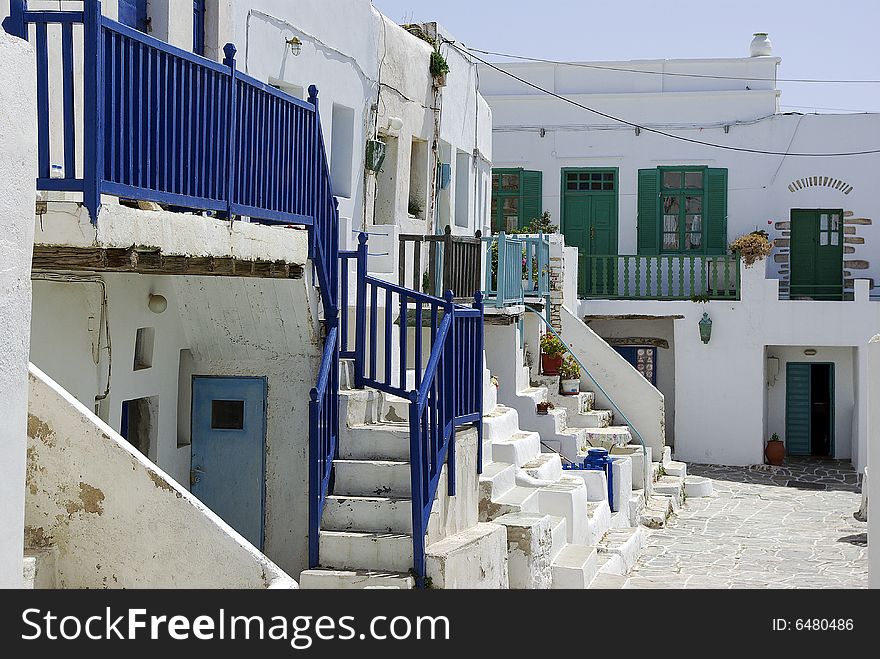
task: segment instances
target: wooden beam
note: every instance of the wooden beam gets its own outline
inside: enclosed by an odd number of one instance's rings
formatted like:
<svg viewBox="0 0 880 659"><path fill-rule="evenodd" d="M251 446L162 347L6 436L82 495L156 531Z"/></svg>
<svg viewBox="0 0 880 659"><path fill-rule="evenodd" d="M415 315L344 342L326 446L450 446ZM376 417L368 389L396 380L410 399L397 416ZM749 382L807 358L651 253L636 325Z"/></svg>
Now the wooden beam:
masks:
<svg viewBox="0 0 880 659"><path fill-rule="evenodd" d="M303 278L304 266L278 261L237 259L233 257L204 257L198 256L164 255L159 250L139 250L134 247L124 248L73 247L63 246L34 245L33 269L37 271L83 271L170 275L246 277L284 279Z"/></svg>
<svg viewBox="0 0 880 659"><path fill-rule="evenodd" d="M646 337L602 337L605 342L612 346L650 346L665 349L669 349L669 344L666 339Z"/></svg>
<svg viewBox="0 0 880 659"><path fill-rule="evenodd" d="M685 315L655 315L633 314L621 314L617 315L585 315L583 319L585 323L600 320L673 320L684 319Z"/></svg>

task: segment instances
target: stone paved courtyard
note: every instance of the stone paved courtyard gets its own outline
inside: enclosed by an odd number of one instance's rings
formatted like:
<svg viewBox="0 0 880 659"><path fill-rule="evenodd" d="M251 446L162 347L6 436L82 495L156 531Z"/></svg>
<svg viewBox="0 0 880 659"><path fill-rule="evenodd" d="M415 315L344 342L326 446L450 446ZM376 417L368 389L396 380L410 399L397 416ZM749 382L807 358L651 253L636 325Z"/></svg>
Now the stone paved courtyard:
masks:
<svg viewBox="0 0 880 659"><path fill-rule="evenodd" d="M783 468L764 466L749 468L726 467L711 465L688 465L688 473L712 478L715 494L706 498L692 498L670 519L666 528L651 531L644 550L632 573L627 588L867 588L867 525L852 518L860 504L858 477L848 462L807 458L787 460Z"/></svg>

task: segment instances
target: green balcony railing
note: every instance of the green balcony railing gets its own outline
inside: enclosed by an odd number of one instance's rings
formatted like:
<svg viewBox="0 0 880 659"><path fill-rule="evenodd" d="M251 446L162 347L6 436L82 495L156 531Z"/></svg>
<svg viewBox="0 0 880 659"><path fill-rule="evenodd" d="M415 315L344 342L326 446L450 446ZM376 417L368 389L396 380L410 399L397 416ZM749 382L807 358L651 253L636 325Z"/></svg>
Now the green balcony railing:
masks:
<svg viewBox="0 0 880 659"><path fill-rule="evenodd" d="M733 255L711 256L693 255L582 255L579 260L579 297L590 299L655 300L740 300L740 259Z"/></svg>

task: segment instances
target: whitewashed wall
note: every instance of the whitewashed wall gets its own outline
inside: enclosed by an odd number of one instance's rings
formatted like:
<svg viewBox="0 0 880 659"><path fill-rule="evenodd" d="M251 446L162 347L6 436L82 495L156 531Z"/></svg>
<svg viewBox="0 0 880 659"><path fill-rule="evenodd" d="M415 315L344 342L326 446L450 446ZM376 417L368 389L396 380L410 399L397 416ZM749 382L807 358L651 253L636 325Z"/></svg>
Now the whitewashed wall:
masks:
<svg viewBox="0 0 880 659"><path fill-rule="evenodd" d="M865 404L864 387L857 374L864 371L862 349L852 350L866 343L880 322L880 303L869 301L866 282L858 282L854 302L813 302L778 300L778 280L765 278L761 265L742 269L742 302L713 301L706 303L663 301L621 301L581 300L578 315L642 314L657 316L682 316L674 320L675 362L675 454L684 461L741 465L763 463L763 442L774 432L785 433L770 421L782 418L784 399L775 392L769 399L765 382L765 354L779 347L792 347L794 354L807 348L817 348L817 360L834 362L841 394L852 394L837 399L838 407L836 452L841 457L850 457L859 470L865 465L867 435L853 410ZM707 344L700 342L698 323L705 310L713 321L711 341ZM627 321L619 321L614 327L627 327ZM785 385L777 381L774 390ZM857 431L846 432L855 425Z"/></svg>
<svg viewBox="0 0 880 659"><path fill-rule="evenodd" d="M0 80L5 81L0 91L0 187L0 214L4 219L4 236L0 243L0 306L3 317L0 330L0 420L0 497L0 588L21 587L27 404L27 366L31 297L30 269L33 238L34 203L36 196L34 179L30 174L36 167L35 114L35 59L32 49L27 44L0 31Z"/></svg>
<svg viewBox="0 0 880 659"><path fill-rule="evenodd" d="M31 366L29 381L30 395L28 425L29 446L26 542L29 549L54 552L55 586L67 588L146 588L151 587L234 588L298 587L292 579L193 496L137 452L129 444L38 368Z"/></svg>

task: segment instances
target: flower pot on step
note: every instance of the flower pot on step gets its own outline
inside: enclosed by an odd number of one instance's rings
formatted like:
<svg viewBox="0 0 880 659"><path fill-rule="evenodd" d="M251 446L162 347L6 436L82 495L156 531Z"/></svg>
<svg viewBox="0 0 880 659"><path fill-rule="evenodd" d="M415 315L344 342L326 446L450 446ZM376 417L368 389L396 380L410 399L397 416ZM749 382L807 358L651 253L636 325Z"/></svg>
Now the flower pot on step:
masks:
<svg viewBox="0 0 880 659"><path fill-rule="evenodd" d="M769 464L779 466L783 463L785 455L785 449L784 442L780 440L771 440L767 442L765 450L765 456Z"/></svg>
<svg viewBox="0 0 880 659"><path fill-rule="evenodd" d="M542 373L545 375L558 375L558 372L563 360L563 355L553 356L541 353L541 361Z"/></svg>
<svg viewBox="0 0 880 659"><path fill-rule="evenodd" d="M562 395L571 396L579 394L580 379L562 379L560 383L560 392Z"/></svg>

